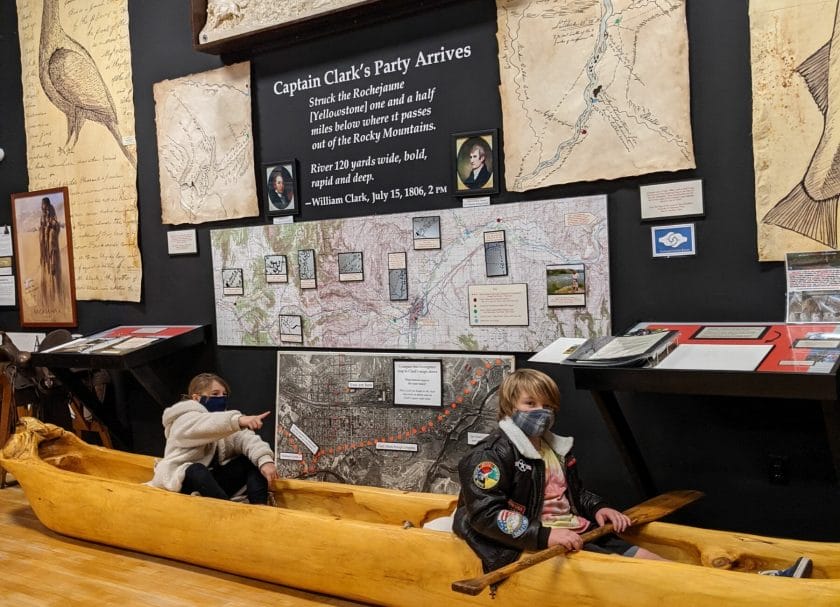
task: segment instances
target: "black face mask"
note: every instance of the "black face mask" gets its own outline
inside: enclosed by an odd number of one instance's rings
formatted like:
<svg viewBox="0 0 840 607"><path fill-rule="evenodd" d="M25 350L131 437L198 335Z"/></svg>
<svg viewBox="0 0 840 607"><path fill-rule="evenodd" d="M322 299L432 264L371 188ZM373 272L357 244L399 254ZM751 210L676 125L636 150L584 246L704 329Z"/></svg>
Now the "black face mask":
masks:
<svg viewBox="0 0 840 607"><path fill-rule="evenodd" d="M228 401L228 396L200 396L199 402L210 412L218 412L226 410Z"/></svg>
<svg viewBox="0 0 840 607"><path fill-rule="evenodd" d="M554 422L554 414L552 410L548 409L537 409L527 412L516 410L511 417L515 425L521 429L525 435L531 438L540 436L552 427Z"/></svg>

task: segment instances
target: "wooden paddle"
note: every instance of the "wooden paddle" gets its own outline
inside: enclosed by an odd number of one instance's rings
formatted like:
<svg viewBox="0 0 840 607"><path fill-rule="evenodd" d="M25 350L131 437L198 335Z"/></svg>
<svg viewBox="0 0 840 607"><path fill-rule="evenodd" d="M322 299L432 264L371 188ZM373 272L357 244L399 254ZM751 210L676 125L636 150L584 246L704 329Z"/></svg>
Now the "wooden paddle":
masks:
<svg viewBox="0 0 840 607"><path fill-rule="evenodd" d="M514 574L553 557L569 552L567 547L560 545L556 545L535 553L479 577L452 582L452 590L470 595L478 595L484 588L502 581ZM679 490L665 493L634 506L624 512L630 519L630 525L644 524L661 518L695 501L704 495L701 491ZM583 542L590 542L613 532L613 525L609 523L580 535Z"/></svg>

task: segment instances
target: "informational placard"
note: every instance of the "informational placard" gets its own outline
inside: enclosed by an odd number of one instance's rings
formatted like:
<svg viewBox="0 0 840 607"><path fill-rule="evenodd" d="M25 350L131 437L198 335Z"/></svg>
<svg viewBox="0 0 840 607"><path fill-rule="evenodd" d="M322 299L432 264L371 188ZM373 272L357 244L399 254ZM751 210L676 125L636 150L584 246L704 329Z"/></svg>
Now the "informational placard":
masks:
<svg viewBox="0 0 840 607"><path fill-rule="evenodd" d="M696 340L705 339L714 339L718 340L731 339L758 339L762 337L767 330L767 325L752 326L736 325L724 325L720 326L703 326L692 338Z"/></svg>
<svg viewBox="0 0 840 607"><path fill-rule="evenodd" d="M527 284L511 284L497 285L471 285L468 289L470 326L528 326L528 305Z"/></svg>
<svg viewBox="0 0 840 607"><path fill-rule="evenodd" d="M789 253L785 255L786 262L787 304L786 321L790 323L805 322L840 322L840 252L835 250L810 253Z"/></svg>
<svg viewBox="0 0 840 607"><path fill-rule="evenodd" d="M450 150L453 133L500 128L501 116L498 92L497 55L492 5L471 1L413 17L411 30L397 39L368 30L364 37L352 33L254 57L253 63L259 130L260 157L269 159L292 158L299 160L301 213L302 219L318 219L453 207L461 203L451 190L455 163ZM338 57L334 48L360 49L355 53ZM458 23L458 28L440 26Z"/></svg>
<svg viewBox="0 0 840 607"><path fill-rule="evenodd" d="M442 388L443 384L442 365L441 360L394 360L394 405L412 405L434 407L442 407Z"/></svg>
<svg viewBox="0 0 840 607"><path fill-rule="evenodd" d="M12 232L12 228L8 225L2 225L0 228L0 257L13 256Z"/></svg>
<svg viewBox="0 0 840 607"><path fill-rule="evenodd" d="M295 424L291 424L290 431L313 455L318 452L318 447L316 443L300 428Z"/></svg>
<svg viewBox="0 0 840 607"><path fill-rule="evenodd" d="M702 179L682 181L640 186L641 220L653 220L665 218L686 217L694 217L703 215Z"/></svg>
<svg viewBox="0 0 840 607"><path fill-rule="evenodd" d="M15 296L16 293L14 276L0 276L0 306L15 306Z"/></svg>
<svg viewBox="0 0 840 607"><path fill-rule="evenodd" d="M167 234L168 255L185 255L198 253L196 229L187 229L185 230L170 230Z"/></svg>

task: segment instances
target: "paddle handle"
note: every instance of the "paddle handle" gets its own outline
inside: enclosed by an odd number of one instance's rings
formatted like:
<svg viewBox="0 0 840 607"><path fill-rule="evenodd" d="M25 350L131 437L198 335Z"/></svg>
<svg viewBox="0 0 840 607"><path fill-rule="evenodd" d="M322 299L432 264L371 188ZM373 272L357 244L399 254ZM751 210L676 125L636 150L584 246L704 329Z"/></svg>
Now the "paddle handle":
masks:
<svg viewBox="0 0 840 607"><path fill-rule="evenodd" d="M652 498L630 508L623 513L630 519L630 526L651 522L659 519L695 501L703 496L702 492L694 490L674 490ZM456 581L452 583L452 590L470 595L475 595L488 586L500 582L513 574L553 557L566 553L568 549L561 545L557 545L530 555L477 578ZM609 523L580 535L584 543L590 542L602 536L613 532L613 525Z"/></svg>
<svg viewBox="0 0 840 607"><path fill-rule="evenodd" d="M520 571L556 556L562 555L570 550L566 547L559 544L531 554L504 567L490 572L482 576L453 582L451 586L452 590L468 595L475 596L488 586L495 584ZM584 543L593 541L603 536L613 532L613 526L610 522L602 526L580 535Z"/></svg>

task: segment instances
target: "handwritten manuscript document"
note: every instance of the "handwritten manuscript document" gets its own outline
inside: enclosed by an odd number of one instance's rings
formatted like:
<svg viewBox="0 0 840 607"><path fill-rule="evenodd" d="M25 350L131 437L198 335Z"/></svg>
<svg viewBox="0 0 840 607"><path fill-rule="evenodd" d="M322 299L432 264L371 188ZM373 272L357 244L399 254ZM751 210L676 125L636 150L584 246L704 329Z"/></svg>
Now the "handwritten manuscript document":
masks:
<svg viewBox="0 0 840 607"><path fill-rule="evenodd" d="M193 224L244 217L252 217L259 214L254 167L251 107L250 64L244 62L201 73L156 83L154 89L160 176L162 220L165 224Z"/></svg>
<svg viewBox="0 0 840 607"><path fill-rule="evenodd" d="M837 212L840 183L836 175L840 169L840 96L840 54L840 33L838 29L837 0L763 0L749 2L753 109L753 139L758 255L760 261L780 261L789 252L815 252L837 248Z"/></svg>
<svg viewBox="0 0 840 607"><path fill-rule="evenodd" d="M142 266L137 240L136 148L127 0L100 0L96 2L73 0L17 0L30 191L68 186L77 299L140 301Z"/></svg>
<svg viewBox="0 0 840 607"><path fill-rule="evenodd" d="M514 191L524 191L558 184L633 176L654 172L695 168L689 106L688 47L684 0L662 0L655 2L580 0L565 2L545 2L538 0L497 0L498 41L504 135L504 160L507 189Z"/></svg>

